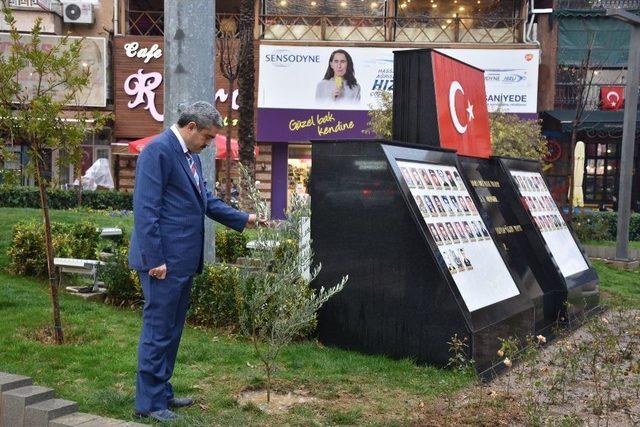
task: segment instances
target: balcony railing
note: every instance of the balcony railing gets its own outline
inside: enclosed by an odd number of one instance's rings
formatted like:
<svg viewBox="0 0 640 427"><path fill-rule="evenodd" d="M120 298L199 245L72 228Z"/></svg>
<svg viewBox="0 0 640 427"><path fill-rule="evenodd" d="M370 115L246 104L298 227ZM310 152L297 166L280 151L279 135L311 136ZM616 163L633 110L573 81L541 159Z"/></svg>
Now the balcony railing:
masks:
<svg viewBox="0 0 640 427"><path fill-rule="evenodd" d="M263 15L259 17L258 28L259 38L267 40L321 41L378 42L420 43L517 43L522 41L523 19L514 18L466 17L449 17L399 18L360 16L284 15ZM163 36L164 16L163 12L129 11L128 20L129 35ZM216 25L218 36L225 34L237 35L238 27L238 14L216 14Z"/></svg>
<svg viewBox="0 0 640 427"><path fill-rule="evenodd" d="M555 0L554 5L555 9L562 10L572 9L581 10L604 9L610 8L614 9L618 8L623 9L640 9L640 0Z"/></svg>
<svg viewBox="0 0 640 427"><path fill-rule="evenodd" d="M127 34L131 35L154 36L164 36L164 11L146 11L128 10L128 20L127 18L128 27Z"/></svg>
<svg viewBox="0 0 640 427"><path fill-rule="evenodd" d="M8 5L11 8L16 8L21 9L19 8L28 9L35 9L41 11L45 10L37 4L37 0L9 0Z"/></svg>
<svg viewBox="0 0 640 427"><path fill-rule="evenodd" d="M571 110L576 109L578 103L577 101L579 86L575 83L569 83L557 82L555 88L555 109L567 109ZM585 110L589 111L601 109L600 94L601 88L607 86L618 86L621 84L605 84L599 83L597 84L592 84L588 89L585 100Z"/></svg>
<svg viewBox="0 0 640 427"><path fill-rule="evenodd" d="M448 17L406 18L390 17L345 16L262 15L259 22L261 38L266 40L335 41L430 43L434 42L455 43L516 43L521 42L523 20L518 18Z"/></svg>

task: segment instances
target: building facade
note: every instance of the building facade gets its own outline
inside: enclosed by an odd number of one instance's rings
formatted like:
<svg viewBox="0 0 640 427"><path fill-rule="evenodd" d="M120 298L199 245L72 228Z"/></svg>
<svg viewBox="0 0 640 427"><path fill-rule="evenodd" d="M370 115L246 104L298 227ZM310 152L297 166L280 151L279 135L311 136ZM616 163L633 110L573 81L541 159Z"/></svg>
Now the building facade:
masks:
<svg viewBox="0 0 640 427"><path fill-rule="evenodd" d="M553 4L553 13L542 16L538 19L538 36L543 54L539 94L539 108L545 134L552 152L549 160L551 166L547 173L557 202L564 203L568 192L570 168L571 136L575 128L576 140L585 143L585 158L583 183L584 203L586 207L605 209L616 209L621 149L625 91L629 44L629 28L625 23L604 16L606 8L623 8L636 13L640 12L640 1L636 0L556 0ZM638 155L640 138L636 132L632 201L632 210L639 211L640 174L636 173L639 163Z"/></svg>
<svg viewBox="0 0 640 427"><path fill-rule="evenodd" d="M368 110L378 105L380 91L393 91L393 50L434 47L485 70L489 108L535 118L538 111L538 75L541 56L529 10L531 4L523 0L413 0L257 0L254 32L256 87L256 133L258 145L256 175L264 196L271 200L273 216L280 217L292 192L305 192L311 164L311 139L330 139L375 138L368 130ZM164 21L163 0L77 0L78 5L92 4L93 23L69 24L58 13L42 11L34 0L15 0L17 9L24 13L24 22L33 22L33 12L42 15L52 33L72 32L79 35L104 38L107 48L105 64L107 91L103 108L114 113L114 121L106 134L88 137L86 147L93 147L87 163L100 156L110 156L116 188L127 191L133 188L137 152L133 147L163 129L163 51ZM353 95L352 102L336 102L320 95L328 86L329 60L335 51L346 52L350 58L353 78L345 83ZM237 91L221 76L218 62L215 66L216 106L231 125L231 140L237 137ZM218 35L238 33L239 1L217 0L215 23ZM218 181L224 181L225 164L217 160Z"/></svg>
<svg viewBox="0 0 640 427"><path fill-rule="evenodd" d="M90 88L82 94L80 101L87 110L109 113L112 111L113 91L111 81L110 44L113 32L114 2L76 2L83 7L75 9L74 4L53 4L52 10L46 10L35 0L10 0L9 5L13 12L18 30L23 33L29 33L38 17L42 20L42 48L46 49L56 44L63 35L85 38L81 55L81 65L90 69ZM99 132L87 134L82 145L83 155L81 167L83 173L99 158L111 159L112 126L107 126ZM72 166L63 166L58 160L65 155L62 151L57 150L50 153L46 163L48 179L62 186L71 184L78 174ZM33 179L27 172L28 154L19 141L12 141L11 149L15 154L15 159L5 163L2 168L16 173L24 184L33 184ZM9 49L11 42L7 33L8 28L3 19L0 25L0 54ZM33 84L26 74L21 82L25 87Z"/></svg>

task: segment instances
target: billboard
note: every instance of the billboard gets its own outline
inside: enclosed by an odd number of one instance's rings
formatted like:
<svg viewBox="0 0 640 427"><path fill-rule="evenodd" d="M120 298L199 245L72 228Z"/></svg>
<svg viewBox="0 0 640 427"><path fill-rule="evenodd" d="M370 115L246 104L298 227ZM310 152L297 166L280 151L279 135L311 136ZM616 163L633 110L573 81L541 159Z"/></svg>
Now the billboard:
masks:
<svg viewBox="0 0 640 427"><path fill-rule="evenodd" d="M302 141L312 139L367 139L375 136L364 132L367 128L367 111L377 106L380 91L393 91L393 51L398 49L388 48L272 45L261 44L259 55L258 128L258 140L268 142L291 141ZM485 71L486 100L489 111L499 110L510 113L535 113L537 104L539 49L437 49L439 51ZM333 55L335 61L333 66L329 63ZM341 79L334 78L337 71Z"/></svg>

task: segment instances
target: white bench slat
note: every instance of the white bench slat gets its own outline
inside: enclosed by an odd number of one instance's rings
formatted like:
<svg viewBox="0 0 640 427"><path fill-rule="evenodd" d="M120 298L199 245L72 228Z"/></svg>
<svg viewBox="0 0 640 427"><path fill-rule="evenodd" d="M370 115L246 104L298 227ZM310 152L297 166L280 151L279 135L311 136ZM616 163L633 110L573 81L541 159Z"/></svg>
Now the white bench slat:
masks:
<svg viewBox="0 0 640 427"><path fill-rule="evenodd" d="M105 228L99 228L98 231L100 232L100 236L102 237L117 236L121 236L123 231L119 228L111 228L107 227Z"/></svg>
<svg viewBox="0 0 640 427"><path fill-rule="evenodd" d="M59 266L67 267L86 268L91 268L97 265L103 265L104 262L96 260L81 259L69 258L54 258L54 265Z"/></svg>

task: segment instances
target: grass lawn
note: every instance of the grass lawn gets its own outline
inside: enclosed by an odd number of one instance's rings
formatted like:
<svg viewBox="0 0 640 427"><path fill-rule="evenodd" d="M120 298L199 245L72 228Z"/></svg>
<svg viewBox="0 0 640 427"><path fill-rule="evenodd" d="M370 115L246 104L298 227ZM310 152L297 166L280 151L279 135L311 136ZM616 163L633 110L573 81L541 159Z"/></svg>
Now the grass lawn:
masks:
<svg viewBox="0 0 640 427"><path fill-rule="evenodd" d="M472 376L426 366L417 366L408 360L395 360L325 347L311 340L294 344L283 352L281 368L276 377L276 389L282 391L303 390L318 398L318 402L295 407L285 415L266 415L255 408L238 406L235 399L239 392L263 385L263 375L249 343L220 330L186 327L173 378L176 394L196 396L198 405L180 412L187 416L184 425L247 425L371 424L401 425L411 423L422 404L445 395L449 395L473 382ZM81 411L124 419L132 419L137 344L141 313L101 304L84 302L67 295L61 296L61 308L67 343L61 346L41 344L35 332L50 323L50 303L47 287L41 281L13 276L2 272L7 262L5 251L10 239L11 225L20 219L39 216L39 211L31 209L0 209L0 319L0 370L32 376L37 384L55 388L57 396L78 402ZM600 262L595 264L606 292L613 300L640 306L639 273L616 272ZM131 226L131 217L114 218L102 213L70 212L52 212L55 221L73 221L79 218L92 218L102 226Z"/></svg>
<svg viewBox="0 0 640 427"><path fill-rule="evenodd" d="M416 407L423 401L454 392L472 381L470 376L430 367L416 366L409 360L400 361L329 348L312 341L297 343L284 350L281 368L274 384L282 391L303 390L318 398L321 402L292 409L287 415L266 415L255 409L238 406L234 397L241 391L263 385L262 372L250 343L221 331L188 327L185 332L174 374L174 385L177 394L195 396L199 405L181 412L187 416L186 425L295 424L350 424L367 422L408 423ZM88 303L62 293L61 309L67 342L64 346L45 345L37 340L36 331L50 323L50 301L47 286L39 280L13 276L1 271L0 279L0 370L32 376L38 384L55 388L58 396L78 402L81 411L124 419L132 419L137 345L141 313L102 304ZM4 270L8 262L5 252L10 242L12 224L22 219L40 218L39 210L0 208L0 270ZM131 229L131 217L111 217L103 212L78 212L52 211L52 220L64 222L92 219L102 226L118 226Z"/></svg>
<svg viewBox="0 0 640 427"><path fill-rule="evenodd" d="M601 261L594 260L593 264L599 276L602 293L601 297L612 303L636 308L640 308L640 271L629 272L627 271L621 271L611 268Z"/></svg>
<svg viewBox="0 0 640 427"><path fill-rule="evenodd" d="M583 241L582 243L587 245L602 246L616 246L616 242L614 241ZM631 248L640 249L640 241L630 241L629 244L629 248Z"/></svg>

